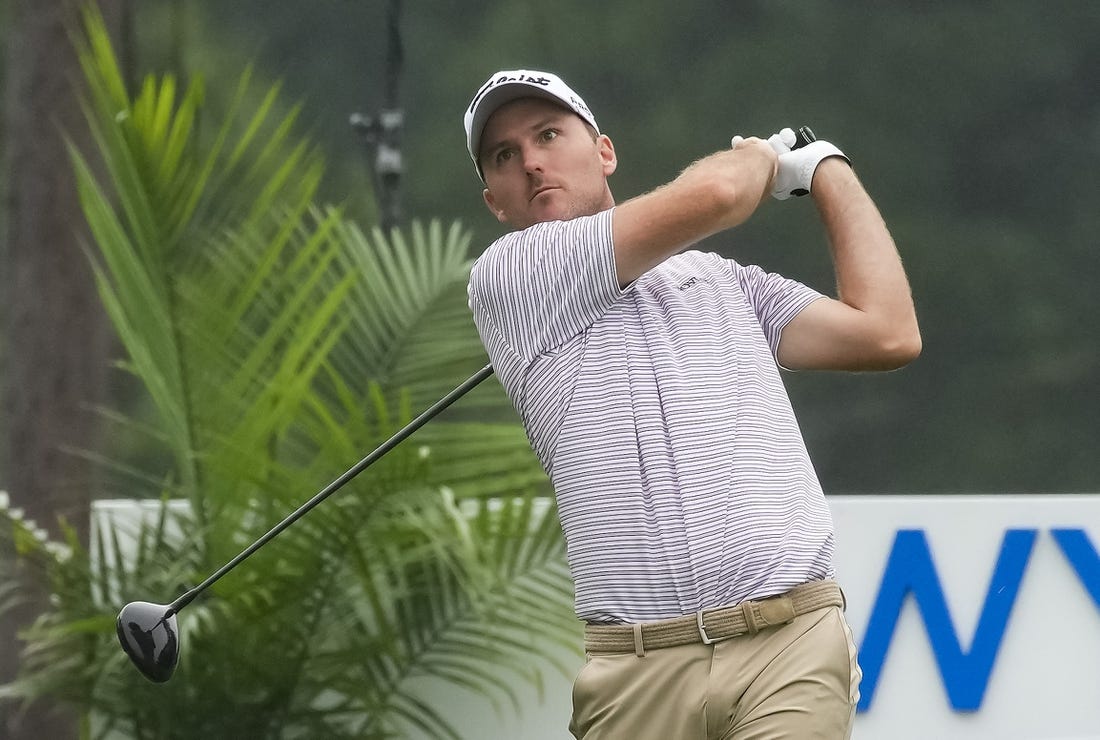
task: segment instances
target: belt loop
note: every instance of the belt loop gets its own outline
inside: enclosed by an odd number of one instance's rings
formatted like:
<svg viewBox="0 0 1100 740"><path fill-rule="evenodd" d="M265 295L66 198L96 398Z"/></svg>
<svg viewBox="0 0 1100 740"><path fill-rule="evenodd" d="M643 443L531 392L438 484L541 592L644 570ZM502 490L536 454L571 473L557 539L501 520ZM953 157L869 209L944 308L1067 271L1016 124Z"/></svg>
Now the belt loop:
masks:
<svg viewBox="0 0 1100 740"><path fill-rule="evenodd" d="M645 652L642 635L642 625L636 622L633 626L634 647L635 655L638 657L645 657Z"/></svg>
<svg viewBox="0 0 1100 740"><path fill-rule="evenodd" d="M760 626L757 620L757 616L755 611L756 603L752 601L746 601L739 604L746 624L746 628L749 635L754 635L758 633Z"/></svg>

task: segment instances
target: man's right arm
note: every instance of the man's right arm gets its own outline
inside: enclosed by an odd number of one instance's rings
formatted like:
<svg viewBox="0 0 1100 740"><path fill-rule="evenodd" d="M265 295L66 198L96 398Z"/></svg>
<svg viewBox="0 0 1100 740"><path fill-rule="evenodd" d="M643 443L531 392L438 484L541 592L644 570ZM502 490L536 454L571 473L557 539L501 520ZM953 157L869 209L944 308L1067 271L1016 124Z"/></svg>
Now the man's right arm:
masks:
<svg viewBox="0 0 1100 740"><path fill-rule="evenodd" d="M741 224L749 218L764 198L769 195L777 167L777 155L768 143L755 137L741 141L735 148L713 154L692 164L673 181L647 194L634 198L616 207L613 216L613 234L616 269L620 286L624 287L661 262L706 237Z"/></svg>

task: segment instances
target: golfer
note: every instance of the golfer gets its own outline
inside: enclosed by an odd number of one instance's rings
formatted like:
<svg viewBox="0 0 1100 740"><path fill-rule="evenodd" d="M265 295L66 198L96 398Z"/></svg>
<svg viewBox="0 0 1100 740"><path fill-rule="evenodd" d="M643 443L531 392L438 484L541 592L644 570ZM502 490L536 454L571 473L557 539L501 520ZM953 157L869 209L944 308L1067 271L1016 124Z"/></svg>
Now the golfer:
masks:
<svg viewBox="0 0 1100 740"><path fill-rule="evenodd" d="M483 199L495 218L515 229L492 244L475 263L469 283L470 304L482 341L554 487L575 589L576 614L585 622L586 663L574 682L571 733L586 740L829 739L849 737L861 676L833 565L834 533L831 516L781 379L779 369L890 370L916 358L921 342L909 286L897 250L879 213L839 148L821 140L799 148L789 128L766 139L734 137L732 147L698 160L667 185L617 205L607 182L617 167L616 150L581 97L554 74L527 69L494 73L477 91L464 117L468 149L484 185ZM838 298L757 267L689 248L699 240L745 222L764 202L808 193L815 204L832 250Z"/></svg>

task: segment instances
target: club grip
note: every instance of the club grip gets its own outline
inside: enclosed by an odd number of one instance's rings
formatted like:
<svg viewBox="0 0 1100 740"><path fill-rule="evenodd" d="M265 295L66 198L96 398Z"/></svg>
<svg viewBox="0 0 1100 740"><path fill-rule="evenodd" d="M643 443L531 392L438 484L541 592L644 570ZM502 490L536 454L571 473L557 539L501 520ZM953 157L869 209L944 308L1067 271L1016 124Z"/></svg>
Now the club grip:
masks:
<svg viewBox="0 0 1100 740"><path fill-rule="evenodd" d="M813 131L807 126L801 126L796 129L796 141L792 148L793 149L797 149L807 145L812 142L816 141L816 137Z"/></svg>

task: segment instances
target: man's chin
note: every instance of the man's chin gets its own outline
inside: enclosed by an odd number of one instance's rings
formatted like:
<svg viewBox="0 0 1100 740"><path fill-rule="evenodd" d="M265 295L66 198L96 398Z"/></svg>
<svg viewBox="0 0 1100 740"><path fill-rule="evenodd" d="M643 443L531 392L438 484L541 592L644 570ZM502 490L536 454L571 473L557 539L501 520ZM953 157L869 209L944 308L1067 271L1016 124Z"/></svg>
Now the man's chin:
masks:
<svg viewBox="0 0 1100 740"><path fill-rule="evenodd" d="M518 229L523 229L539 223L570 220L577 216L567 204L557 203L542 203L528 209L522 218L517 217L508 221Z"/></svg>
<svg viewBox="0 0 1100 740"><path fill-rule="evenodd" d="M558 204L548 204L533 209L531 215L532 219L532 223L543 223L553 221L564 221L573 218L573 214L569 212L570 209Z"/></svg>

